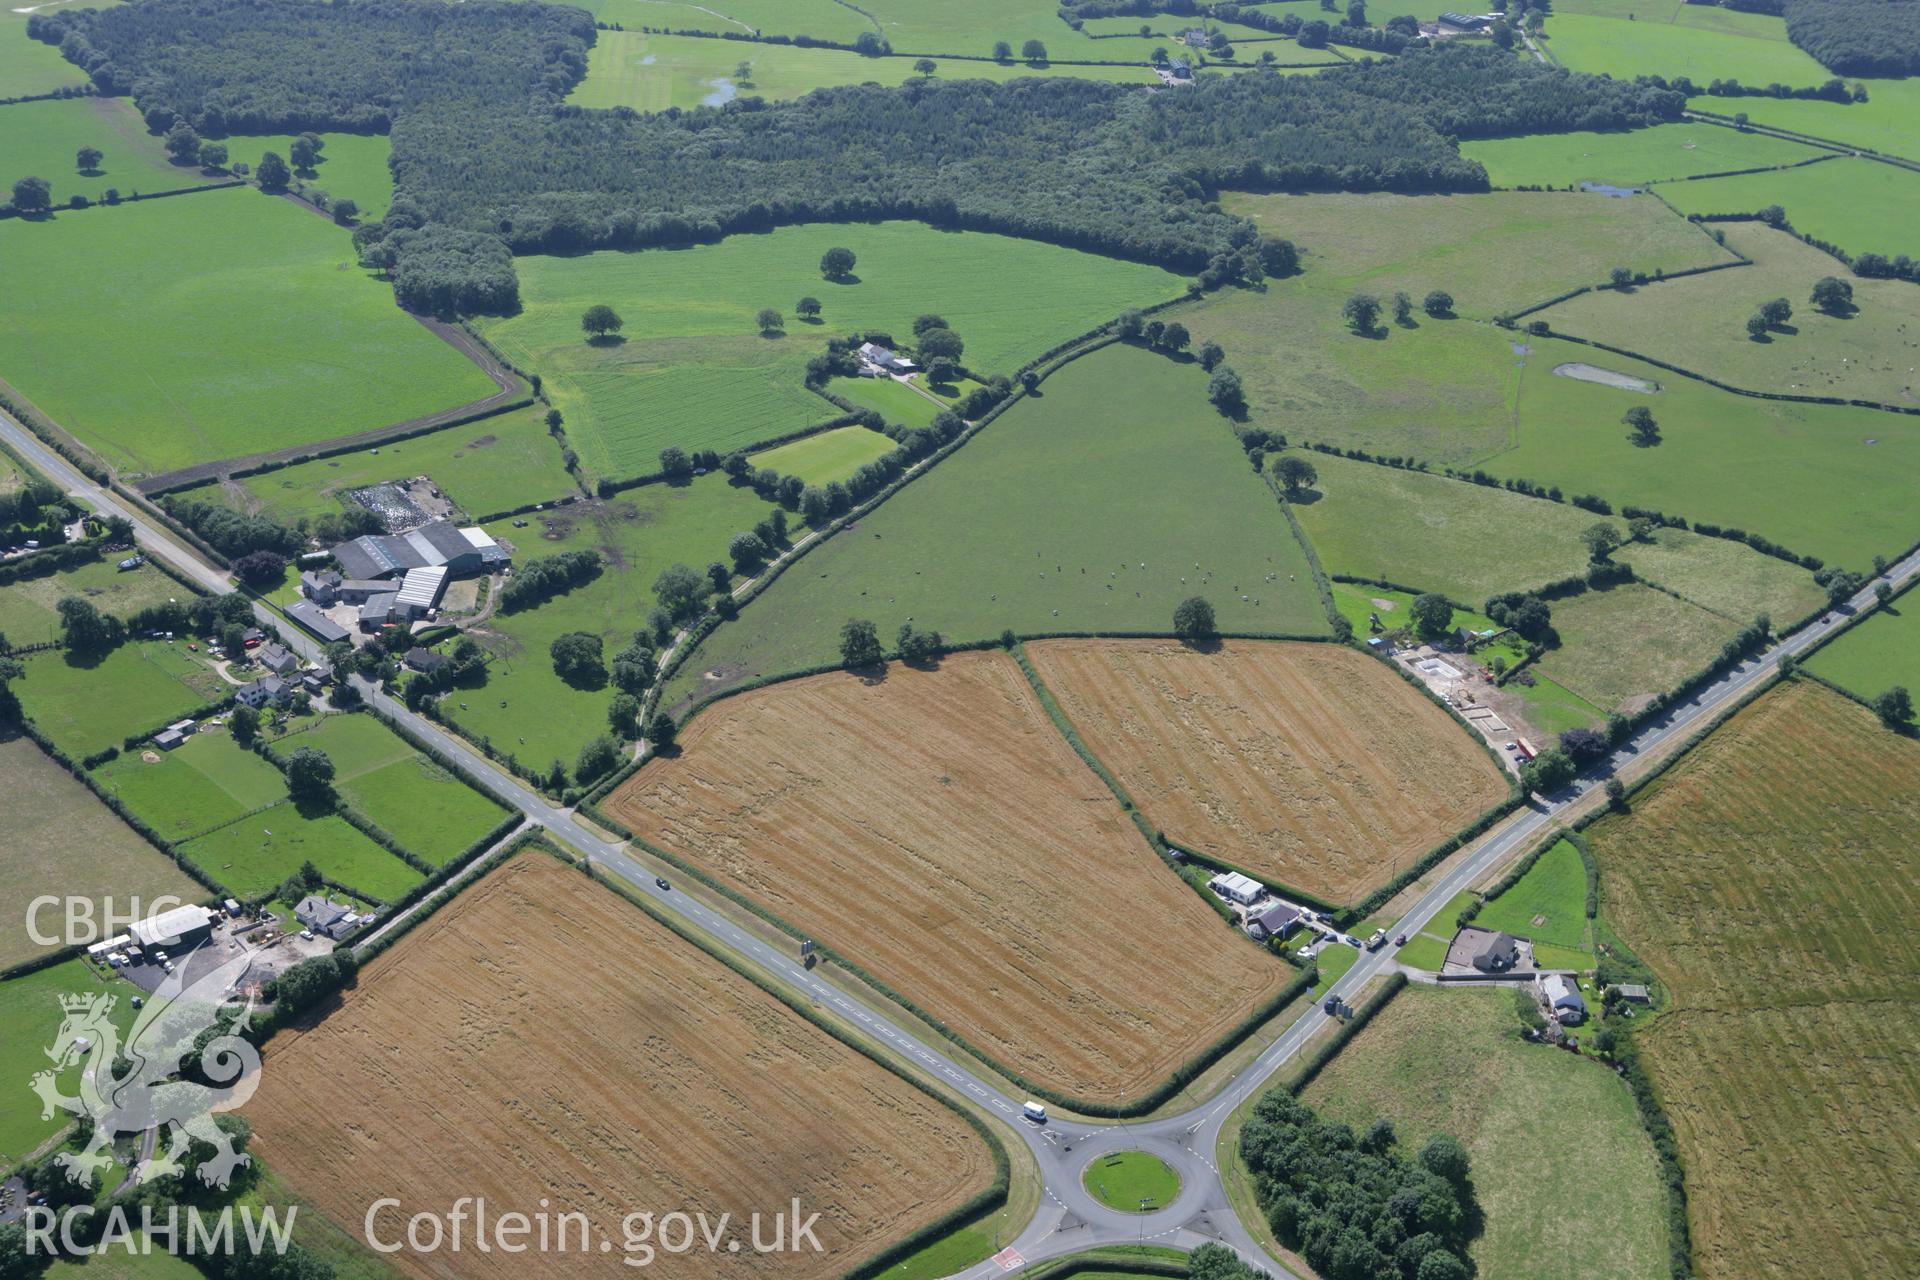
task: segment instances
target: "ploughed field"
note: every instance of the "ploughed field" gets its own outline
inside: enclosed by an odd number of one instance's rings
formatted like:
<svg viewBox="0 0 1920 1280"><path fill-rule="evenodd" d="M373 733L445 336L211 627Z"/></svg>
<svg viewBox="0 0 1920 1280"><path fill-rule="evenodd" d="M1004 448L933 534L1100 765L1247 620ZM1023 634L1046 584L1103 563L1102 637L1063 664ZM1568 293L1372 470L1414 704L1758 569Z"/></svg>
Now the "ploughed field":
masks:
<svg viewBox="0 0 1920 1280"><path fill-rule="evenodd" d="M408 1276L606 1276L612 1267L597 1241L622 1249L622 1216L637 1212L733 1213L740 1252L660 1257L679 1276L832 1277L963 1203L992 1182L992 1155L968 1123L932 1097L830 1037L630 904L547 857L529 854L486 876L365 970L340 1007L311 1029L276 1037L247 1116L255 1127L254 1149L319 1210L356 1232L378 1197L402 1201L376 1220L376 1231L392 1239L417 1211L445 1213L459 1196L485 1196L489 1213L582 1211L595 1234L589 1251L478 1252L394 1254L395 1264ZM824 1251L755 1254L744 1216L786 1208L798 1196Z"/></svg>
<svg viewBox="0 0 1920 1280"><path fill-rule="evenodd" d="M1286 983L1288 968L1236 936L1157 858L1110 794L1055 728L1014 660L996 651L949 656L935 673L892 664L879 682L839 672L772 686L716 703L682 733L680 755L655 760L611 794L602 807L641 837L741 893L847 958L998 1064L1076 1099L1113 1104L1139 1097L1230 1030Z"/></svg>
<svg viewBox="0 0 1920 1280"><path fill-rule="evenodd" d="M1036 670L1090 748L1149 819L1178 844L1333 903L1354 900L1507 796L1505 776L1467 731L1385 665L1352 649L1331 645L1229 641L1213 652L1200 652L1171 640L1067 640L1034 643L1026 650Z"/></svg>
<svg viewBox="0 0 1920 1280"><path fill-rule="evenodd" d="M1604 915L1671 991L1673 1007L1635 1037L1677 1135L1687 1188L1697 1274L1705 1278L1920 1274L1920 1239L1911 1228L1920 1202L1920 1076L1912 1051L1920 1032L1920 953L1913 831L1920 818L1920 745L1886 731L1871 713L1814 684L1792 680L1748 707L1633 801L1631 814L1602 819L1589 833L1599 864Z"/></svg>

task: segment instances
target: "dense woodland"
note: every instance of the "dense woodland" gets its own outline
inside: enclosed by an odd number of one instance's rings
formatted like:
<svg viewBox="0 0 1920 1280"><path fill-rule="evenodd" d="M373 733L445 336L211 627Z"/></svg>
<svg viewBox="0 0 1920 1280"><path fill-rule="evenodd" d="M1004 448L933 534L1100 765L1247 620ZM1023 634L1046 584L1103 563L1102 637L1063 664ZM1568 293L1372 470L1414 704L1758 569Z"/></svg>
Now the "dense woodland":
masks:
<svg viewBox="0 0 1920 1280"><path fill-rule="evenodd" d="M89 71L104 90L129 93L155 129L184 120L206 137L232 132L391 128L398 197L386 222L356 236L369 260L391 268L402 303L422 310L513 310L518 296L505 246L517 253L684 243L794 223L912 216L936 225L1005 232L1203 273L1209 283L1254 277L1291 257L1212 203L1219 190L1484 191L1485 170L1458 154L1456 140L1523 133L1635 127L1677 118L1685 99L1664 87L1568 73L1487 48L1447 47L1336 69L1308 79L1259 74L1207 78L1195 88L1152 94L1127 86L1060 77L991 82L948 79L824 90L779 105L744 97L719 108L649 114L569 108L562 99L583 74L595 30L580 10L479 0L459 7L359 0L333 4L182 0L36 16L31 30Z"/></svg>
<svg viewBox="0 0 1920 1280"><path fill-rule="evenodd" d="M1920 74L1920 0L1785 0L1783 10L1790 39L1829 69L1842 74L1865 76L1902 76Z"/></svg>

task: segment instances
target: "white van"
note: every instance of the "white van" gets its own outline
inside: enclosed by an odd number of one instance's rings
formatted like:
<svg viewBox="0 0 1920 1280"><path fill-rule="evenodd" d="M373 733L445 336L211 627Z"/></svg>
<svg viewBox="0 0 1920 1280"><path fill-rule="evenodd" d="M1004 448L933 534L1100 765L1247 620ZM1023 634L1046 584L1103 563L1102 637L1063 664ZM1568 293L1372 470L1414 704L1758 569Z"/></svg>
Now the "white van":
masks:
<svg viewBox="0 0 1920 1280"><path fill-rule="evenodd" d="M1023 1117L1030 1122L1043 1126L1047 1120L1047 1111L1043 1104L1029 1100L1024 1103L1023 1110Z"/></svg>

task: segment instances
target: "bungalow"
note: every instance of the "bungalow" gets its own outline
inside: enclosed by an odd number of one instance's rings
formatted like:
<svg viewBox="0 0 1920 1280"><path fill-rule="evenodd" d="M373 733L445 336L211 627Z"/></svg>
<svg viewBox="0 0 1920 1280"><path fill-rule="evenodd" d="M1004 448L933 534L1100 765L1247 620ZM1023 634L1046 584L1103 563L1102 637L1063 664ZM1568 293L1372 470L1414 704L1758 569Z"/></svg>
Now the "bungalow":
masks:
<svg viewBox="0 0 1920 1280"><path fill-rule="evenodd" d="M1488 934L1471 956L1472 967L1484 973L1501 973L1512 969L1519 959L1518 946L1515 938L1504 932Z"/></svg>
<svg viewBox="0 0 1920 1280"><path fill-rule="evenodd" d="M277 642L269 642L261 646L255 653L255 659L266 669L276 675L284 676L299 667L300 661L293 653Z"/></svg>
<svg viewBox="0 0 1920 1280"><path fill-rule="evenodd" d="M884 373L904 373L914 371L917 366L888 349L872 342L865 342L858 349L858 355L867 366Z"/></svg>
<svg viewBox="0 0 1920 1280"><path fill-rule="evenodd" d="M1297 907L1282 903L1273 906L1252 919L1248 926L1248 931L1255 941L1264 941L1270 938L1285 938L1300 925L1301 913Z"/></svg>
<svg viewBox="0 0 1920 1280"><path fill-rule="evenodd" d="M421 674L431 675L446 665L450 660L449 656L434 650L422 647L414 647L405 654L403 661L406 667Z"/></svg>
<svg viewBox="0 0 1920 1280"><path fill-rule="evenodd" d="M308 895L297 904L294 913L300 924L316 933L336 940L348 933L362 919L351 906L333 902L320 895Z"/></svg>
<svg viewBox="0 0 1920 1280"><path fill-rule="evenodd" d="M1587 1008L1575 982L1562 974L1551 974L1542 980L1542 989L1556 1017L1562 1024L1577 1024L1586 1018Z"/></svg>

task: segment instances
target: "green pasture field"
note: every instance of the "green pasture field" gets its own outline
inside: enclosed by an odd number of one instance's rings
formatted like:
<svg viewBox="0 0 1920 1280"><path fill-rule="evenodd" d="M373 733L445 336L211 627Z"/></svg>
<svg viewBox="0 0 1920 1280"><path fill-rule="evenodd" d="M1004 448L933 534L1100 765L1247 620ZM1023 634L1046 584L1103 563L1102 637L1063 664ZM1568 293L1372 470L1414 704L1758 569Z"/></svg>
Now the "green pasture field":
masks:
<svg viewBox="0 0 1920 1280"><path fill-rule="evenodd" d="M9 186L20 177L37 176L49 181L57 205L78 194L97 201L110 186L123 196L192 186L216 179L194 166L176 166L167 155L158 139L148 134L143 119L124 98L86 97L15 103L0 114L0 181ZM81 146L93 146L105 154L97 172L81 174L75 156ZM0 24L0 44L15 34L12 28ZM11 86L0 76L0 94L11 93Z"/></svg>
<svg viewBox="0 0 1920 1280"><path fill-rule="evenodd" d="M879 412L887 422L914 427L929 426L942 408L915 391L892 379L854 377L833 379L828 386L829 390L859 407Z"/></svg>
<svg viewBox="0 0 1920 1280"><path fill-rule="evenodd" d="M1743 12L1712 5L1690 3L1686 0L1653 0L1652 4L1639 0L1563 0L1554 6L1554 12L1645 23L1669 24L1785 42L1787 38L1784 20L1776 15Z"/></svg>
<svg viewBox="0 0 1920 1280"><path fill-rule="evenodd" d="M1321 634L1327 625L1305 558L1273 494L1249 469L1226 423L1204 399L1206 376L1198 367L1117 343L1070 363L951 456L876 510L804 557L694 653L666 689L662 705L672 707L720 684L836 660L840 625L850 616L872 619L889 645L905 621L962 640L1080 630L1170 631L1173 607L1191 594L1208 597L1225 632Z"/></svg>
<svg viewBox="0 0 1920 1280"><path fill-rule="evenodd" d="M189 901L206 896L206 891L144 840L29 739L22 736L0 740L0 783L6 794L6 822L0 825L0 898L14 905L0 928L0 970L58 948L35 944L28 929L27 905L40 895L93 896L98 907L109 896L118 910L129 911L131 899L152 900L167 893ZM38 918L40 933L58 935L64 929L64 914L57 908Z"/></svg>
<svg viewBox="0 0 1920 1280"><path fill-rule="evenodd" d="M205 729L171 751L153 750L158 762L145 761L143 749L128 751L94 771L94 779L169 841L183 841L253 810L274 805L287 798L285 777L249 749L239 746L225 729Z"/></svg>
<svg viewBox="0 0 1920 1280"><path fill-rule="evenodd" d="M1537 661L1541 672L1606 712L1633 708L1639 699L1669 690L1705 666L1738 628L1727 619L1642 584L1629 583L1552 602L1553 625L1561 642Z"/></svg>
<svg viewBox="0 0 1920 1280"><path fill-rule="evenodd" d="M1920 1272L1920 1241L1907 1227L1917 1206L1911 1154L1920 1101L1920 1068L1911 1051L1920 1029L1920 945L1912 928L1920 900L1912 872L1913 833L1920 820L1920 743L1887 731L1870 712L1811 682L1794 679L1749 705L1632 800L1632 813L1605 817L1587 831L1600 868L1603 918L1667 987L1672 1007L1633 1034L1672 1124L1684 1164L1697 1275L1783 1280L1811 1275L1899 1275ZM1808 1134L1827 1135L1819 1159L1808 1159Z"/></svg>
<svg viewBox="0 0 1920 1280"><path fill-rule="evenodd" d="M1819 650L1807 663L1807 669L1869 700L1895 685L1920 691L1920 598L1908 591Z"/></svg>
<svg viewBox="0 0 1920 1280"><path fill-rule="evenodd" d="M252 896L272 890L310 860L324 875L376 900L390 902L403 895L422 879L420 874L337 815L307 818L289 801L180 845L178 851L237 896Z"/></svg>
<svg viewBox="0 0 1920 1280"><path fill-rule="evenodd" d="M162 642L140 642L121 645L96 662L73 662L64 651L45 652L24 657L25 677L14 685L27 716L66 753L78 760L121 742L129 734L155 729L220 696L226 686L205 662L190 656L181 645Z"/></svg>
<svg viewBox="0 0 1920 1280"><path fill-rule="evenodd" d="M527 517L526 529L501 521L487 528L495 538L514 547L516 562L581 548L599 549L608 565L598 579L526 612L498 613L472 634L492 655L483 685L457 688L440 702L441 712L472 736L489 738L497 750L541 770L557 758L571 770L582 745L607 730L607 711L615 690L569 686L554 672L549 651L552 641L565 632L583 630L602 635L608 661L642 629L656 601L652 587L660 572L676 562L701 570L714 561L726 561L730 537L768 517L774 507L716 472L685 485L648 484L603 502L584 503Z"/></svg>
<svg viewBox="0 0 1920 1280"><path fill-rule="evenodd" d="M463 851L501 822L506 810L424 756L370 714L327 715L308 728L276 740L272 749L280 756L306 745L324 750L336 767L336 788L353 807L411 851L435 863L443 863Z"/></svg>
<svg viewBox="0 0 1920 1280"><path fill-rule="evenodd" d="M1485 1231L1471 1245L1472 1258L1484 1280L1662 1280L1668 1273L1664 1198L1654 1154L1627 1089L1599 1062L1519 1040L1512 993L1507 990L1435 989L1415 985L1405 988L1304 1091L1302 1101L1361 1132L1381 1117L1393 1122L1402 1151L1415 1152L1436 1132L1455 1136L1469 1151L1475 1190L1486 1219Z"/></svg>
<svg viewBox="0 0 1920 1280"><path fill-rule="evenodd" d="M1570 841L1563 839L1554 844L1509 891L1486 902L1474 922L1478 927L1505 931L1532 941L1591 953L1594 946L1585 912L1586 876L1578 851Z"/></svg>
<svg viewBox="0 0 1920 1280"><path fill-rule="evenodd" d="M59 215L47 222L11 221L0 227L0 255L9 262L8 287L0 297L0 370L47 414L122 467L157 471L346 434L445 409L489 394L493 384L471 362L398 310L387 287L356 267L347 234L290 203L250 189L232 189ZM181 348L182 334L194 336L191 351Z"/></svg>
<svg viewBox="0 0 1920 1280"><path fill-rule="evenodd" d="M1863 568L1875 554L1896 554L1914 540L1911 514L1920 498L1920 419L1855 407L1797 404L1734 395L1625 357L1560 340L1527 338L1530 349L1518 397L1519 419L1515 446L1474 461L1492 474L1562 487L1568 493L1597 493L1618 507L1631 504L1763 534L1799 553ZM1553 375L1554 368L1579 362L1660 384L1654 396ZM1651 449L1633 445L1620 418L1632 405L1650 406L1662 430L1662 443Z"/></svg>
<svg viewBox="0 0 1920 1280"><path fill-rule="evenodd" d="M391 144L387 135L363 135L329 132L320 134L324 144L313 171L295 171L296 180L310 190L323 190L331 197L350 197L358 204L360 222L377 221L385 215L393 196L393 179L389 164ZM272 150L287 159L293 135L235 135L226 139L232 160L257 165L262 153Z"/></svg>
<svg viewBox="0 0 1920 1280"><path fill-rule="evenodd" d="M1661 354L1662 358L1742 389L1866 400L1907 407L1920 400L1920 291L1907 281L1855 279L1842 263L1787 234L1757 223L1720 223L1728 245L1752 257L1754 265L1645 285L1627 291L1595 290L1538 313L1556 330L1623 348ZM1809 300L1815 281L1838 274L1852 285L1856 310L1839 317L1818 310ZM1763 301L1784 296L1794 308L1790 323L1756 341L1745 326Z"/></svg>
<svg viewBox="0 0 1920 1280"><path fill-rule="evenodd" d="M752 455L750 460L756 468L771 468L783 475L794 475L811 485L823 485L852 476L862 465L891 453L896 446L888 437L860 426L848 426L819 433ZM928 403L917 396L912 396L923 404Z"/></svg>
<svg viewBox="0 0 1920 1280"><path fill-rule="evenodd" d="M257 474L236 483L246 497L236 499L234 486L208 486L193 495L266 514L283 522L341 511L346 491L425 474L463 511L476 518L577 492L571 477L565 470L559 446L544 425L544 408L537 405L422 435Z"/></svg>
<svg viewBox="0 0 1920 1280"><path fill-rule="evenodd" d="M846 50L760 44L629 31L601 32L589 57L588 75L568 99L575 105L592 108L628 107L645 112L719 105L736 95L778 100L798 97L816 89L872 82L895 85L922 78L911 55L871 58ZM1000 63L973 59L939 62L934 79L985 79L999 82L1041 73L1023 62ZM1049 66L1045 73L1149 85L1160 82L1148 66ZM752 63L751 75L743 82L733 74L741 61Z"/></svg>
<svg viewBox="0 0 1920 1280"><path fill-rule="evenodd" d="M1438 592L1470 608L1499 592L1527 589L1585 571L1589 557L1579 535L1600 518L1587 511L1486 486L1317 453L1300 452L1320 474L1315 490L1295 500L1294 510L1327 571L1396 582Z"/></svg>
<svg viewBox="0 0 1920 1280"><path fill-rule="evenodd" d="M1294 285L1322 295L1328 333L1347 331L1339 309L1352 292L1368 292L1388 302L1396 288L1408 291L1415 305L1416 330L1398 330L1389 314L1382 317L1393 338L1448 322L1431 320L1418 307L1429 289L1446 289L1460 315L1483 319L1530 305L1582 285L1604 282L1616 265L1649 274L1734 260L1702 231L1650 198L1611 198L1589 192L1496 192L1432 197L1368 194L1225 196L1225 207L1301 247L1303 274L1270 290L1277 295L1291 294Z"/></svg>
<svg viewBox="0 0 1920 1280"><path fill-rule="evenodd" d="M102 978L78 958L0 983L0 1070L20 1094L0 1112L0 1167L11 1167L73 1120L71 1114L57 1111L54 1118L42 1121L40 1108L27 1091L33 1076L50 1065L43 1051L55 1040L64 1018L60 997L105 992L116 997L109 1016L124 1038L136 1014L128 999L138 991L127 982ZM58 1081L62 1094L77 1094L81 1067L77 1065L60 1074Z"/></svg>
<svg viewBox="0 0 1920 1280"><path fill-rule="evenodd" d="M1779 81L1795 88L1822 85L1832 75L1820 63L1785 39L1784 24L1776 20L1768 27L1746 22L1747 32L1555 12L1545 23L1546 46L1555 60L1569 69L1627 79L1640 75L1687 76L1703 87L1714 79L1736 79L1747 86L1765 86Z"/></svg>
<svg viewBox="0 0 1920 1280"><path fill-rule="evenodd" d="M1869 92L1867 102L1843 104L1816 100L1777 99L1757 96L1732 98L1703 95L1688 99L1688 108L1730 117L1744 111L1755 124L1912 160L1920 160L1920 80L1849 79L1849 83L1862 83Z"/></svg>
<svg viewBox="0 0 1920 1280"><path fill-rule="evenodd" d="M1089 1192L1107 1208L1130 1213L1148 1212L1167 1206L1178 1196L1181 1184L1178 1174L1163 1160L1144 1151L1123 1151L1102 1157L1089 1166L1082 1177Z"/></svg>
<svg viewBox="0 0 1920 1280"><path fill-rule="evenodd" d="M1630 564L1639 577L1742 626L1764 612L1778 629L1792 626L1825 604L1826 596L1809 571L1731 540L1664 528L1655 530L1645 542L1633 543L1614 553L1613 558ZM1615 517L1616 527L1624 527L1625 522Z"/></svg>
<svg viewBox="0 0 1920 1280"><path fill-rule="evenodd" d="M1698 175L1796 163L1830 153L1796 142L1692 120L1621 132L1585 132L1504 139L1466 140L1460 146L1462 154L1485 165L1491 182L1500 188L1524 185L1572 186L1584 181L1627 187L1661 179L1684 179Z"/></svg>
<svg viewBox="0 0 1920 1280"><path fill-rule="evenodd" d="M1595 727L1606 719L1606 713L1584 698L1547 677L1539 670L1530 668L1526 674L1532 676L1532 683L1524 683L1524 678L1509 681L1504 690L1522 699L1527 718L1545 735L1554 736L1569 729Z"/></svg>
<svg viewBox="0 0 1920 1280"><path fill-rule="evenodd" d="M42 94L88 83L88 74L62 57L57 47L29 39L25 32L30 13L21 12L20 8L31 7L37 12L47 12L70 6L63 0L48 4L0 7L0 96L14 97ZM89 1L84 7L107 8L118 0ZM77 0L73 0L70 7L83 7ZM9 186L15 175L8 175Z"/></svg>
<svg viewBox="0 0 1920 1280"><path fill-rule="evenodd" d="M1364 637L1369 633L1371 616L1377 613L1388 631L1410 625L1410 607L1415 596L1411 593L1369 585L1334 582L1332 588L1336 610L1352 624L1357 635ZM1474 611L1456 608L1453 615L1454 625L1473 630L1491 629L1495 626L1490 619Z"/></svg>
<svg viewBox="0 0 1920 1280"><path fill-rule="evenodd" d="M541 373L588 470L627 476L654 471L663 446L734 450L837 415L803 386L805 361L823 351L826 335L876 329L908 338L914 316L932 310L942 313L967 344L963 362L975 371L1010 374L1026 359L1127 309L1175 296L1185 282L1166 270L982 232L942 232L916 222L792 227L683 249L519 259L523 313L482 322L482 330L517 364ZM619 339L589 344L579 325L584 308L604 301L626 321ZM858 257L852 282L823 280L818 265L827 248L850 247ZM783 337L762 338L754 314L767 305L782 311L790 325ZM822 325L803 324L792 313L801 296L817 296L825 305ZM1021 288L1015 282L1041 280L1046 288Z"/></svg>
<svg viewBox="0 0 1920 1280"><path fill-rule="evenodd" d="M820 39L849 43L874 27L861 13L830 0L588 0L582 6L603 22L629 28L647 26L658 29L709 31L719 33L805 34Z"/></svg>
<svg viewBox="0 0 1920 1280"><path fill-rule="evenodd" d="M1920 254L1920 233L1910 212L1920 203L1920 172L1864 158L1847 157L1786 171L1660 185L1658 193L1685 214L1750 214L1775 203L1784 208L1791 224L1803 234L1836 245L1849 253ZM1844 263L1830 260L1830 274L1849 275ZM1920 113L1920 97L1914 98L1912 109Z"/></svg>
<svg viewBox="0 0 1920 1280"><path fill-rule="evenodd" d="M77 596L91 601L100 612L123 618L142 608L192 594L148 563L124 572L115 566L131 552L108 552L104 559L42 577L22 579L0 589L0 632L14 646L59 639L60 624L56 606L63 597Z"/></svg>

